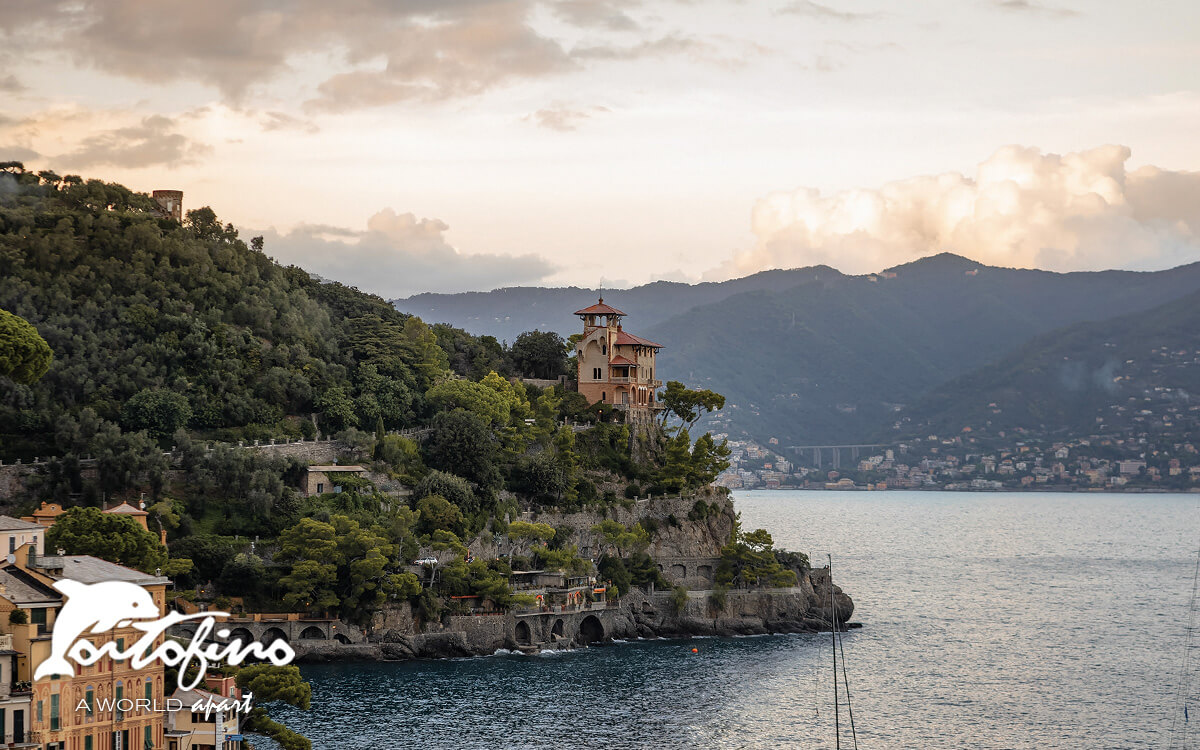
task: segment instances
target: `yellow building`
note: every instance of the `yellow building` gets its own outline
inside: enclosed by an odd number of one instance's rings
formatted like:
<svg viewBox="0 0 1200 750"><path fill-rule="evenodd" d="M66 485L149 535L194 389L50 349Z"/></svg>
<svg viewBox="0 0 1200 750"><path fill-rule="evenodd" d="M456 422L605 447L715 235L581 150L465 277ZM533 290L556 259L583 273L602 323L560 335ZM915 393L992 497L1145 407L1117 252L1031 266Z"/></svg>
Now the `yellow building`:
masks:
<svg viewBox="0 0 1200 750"><path fill-rule="evenodd" d="M240 736L240 715L235 711L215 713L194 712L190 709L198 704L217 705L232 698L200 689L185 690L179 689L169 697L180 702L182 708L174 710L175 704L170 704L173 709L168 712L166 734L167 750L237 750L243 746L241 741L228 738Z"/></svg>
<svg viewBox="0 0 1200 750"><path fill-rule="evenodd" d="M662 385L655 372L656 357L661 345L626 332L622 328L624 313L608 305L600 298L597 304L574 312L583 321L583 336L576 345L578 391L592 403L606 403L625 413L627 423L647 423L652 421L656 411L663 407L656 401L656 392Z"/></svg>
<svg viewBox="0 0 1200 750"><path fill-rule="evenodd" d="M31 691L26 736L27 741L47 750L136 750L165 748L163 713L155 709L164 706L164 666L158 662L137 671L126 661L115 661L107 657L90 666L75 666L76 676L54 676L39 680L27 688ZM149 592L162 613L166 611L166 586L170 580L85 555L41 556L27 547L18 549L14 561L0 567L0 625L12 638L18 683L28 682L37 668L50 654L51 632L65 598L50 585L62 577L87 584L109 581L123 581L140 585ZM144 633L129 626L87 636L97 646L116 640L121 649L137 640ZM13 610L22 610L24 617L12 615Z"/></svg>

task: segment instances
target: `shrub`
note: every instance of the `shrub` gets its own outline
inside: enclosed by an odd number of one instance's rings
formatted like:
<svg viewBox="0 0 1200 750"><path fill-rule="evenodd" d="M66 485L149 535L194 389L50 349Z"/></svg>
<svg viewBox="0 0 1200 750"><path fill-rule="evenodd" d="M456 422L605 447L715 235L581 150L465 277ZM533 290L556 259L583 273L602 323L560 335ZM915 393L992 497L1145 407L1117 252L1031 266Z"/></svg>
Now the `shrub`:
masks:
<svg viewBox="0 0 1200 750"><path fill-rule="evenodd" d="M670 602L672 611L676 614L683 612L687 605L689 597L687 589L682 586L676 586L673 590L671 595Z"/></svg>
<svg viewBox="0 0 1200 750"><path fill-rule="evenodd" d="M9 624L19 624L23 625L28 623L28 615L23 609L13 609L9 615Z"/></svg>

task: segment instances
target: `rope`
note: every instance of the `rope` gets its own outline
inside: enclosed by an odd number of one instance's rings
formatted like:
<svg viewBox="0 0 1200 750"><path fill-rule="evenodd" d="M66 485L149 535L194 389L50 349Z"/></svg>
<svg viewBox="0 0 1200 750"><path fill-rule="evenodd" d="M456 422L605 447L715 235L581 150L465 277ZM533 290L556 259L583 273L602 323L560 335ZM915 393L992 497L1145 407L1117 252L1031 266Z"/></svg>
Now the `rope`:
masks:
<svg viewBox="0 0 1200 750"><path fill-rule="evenodd" d="M1179 722L1181 715L1187 711L1187 702L1191 693L1191 657L1196 633L1197 601L1200 590L1200 547L1197 551L1192 590L1189 605L1189 617L1186 632L1184 657L1177 687L1171 729L1172 742L1170 746L1172 750L1186 747L1186 741L1189 728L1187 720L1181 728ZM1184 742L1180 743L1179 738L1182 734Z"/></svg>

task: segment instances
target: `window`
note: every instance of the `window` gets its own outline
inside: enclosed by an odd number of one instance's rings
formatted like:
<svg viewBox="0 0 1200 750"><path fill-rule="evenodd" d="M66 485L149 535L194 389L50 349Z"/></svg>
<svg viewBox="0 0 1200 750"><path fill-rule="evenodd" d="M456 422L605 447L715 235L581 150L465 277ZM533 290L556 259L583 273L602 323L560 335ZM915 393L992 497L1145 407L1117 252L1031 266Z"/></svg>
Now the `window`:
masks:
<svg viewBox="0 0 1200 750"><path fill-rule="evenodd" d="M94 750L94 745L93 736L89 734L84 737L84 750Z"/></svg>
<svg viewBox="0 0 1200 750"><path fill-rule="evenodd" d="M602 354L605 355L607 354L607 345L606 343L602 343Z"/></svg>
<svg viewBox="0 0 1200 750"><path fill-rule="evenodd" d="M60 696L57 694L51 694L50 713L50 730L53 731L60 729Z"/></svg>
<svg viewBox="0 0 1200 750"><path fill-rule="evenodd" d="M47 611L43 608L35 608L30 611L30 622L37 625L37 630L39 635L44 635L47 631Z"/></svg>
<svg viewBox="0 0 1200 750"><path fill-rule="evenodd" d="M606 392L602 392L602 402L606 402Z"/></svg>
<svg viewBox="0 0 1200 750"><path fill-rule="evenodd" d="M117 647L118 651L125 651L125 638L116 638Z"/></svg>
<svg viewBox="0 0 1200 750"><path fill-rule="evenodd" d="M602 379L602 368L593 368L593 379L598 380Z"/></svg>
<svg viewBox="0 0 1200 750"><path fill-rule="evenodd" d="M16 546L16 536L9 536L9 552L11 553L15 552Z"/></svg>
<svg viewBox="0 0 1200 750"><path fill-rule="evenodd" d="M88 686L86 690L85 699L87 708L86 711L86 717L91 719L94 715L95 706L94 697L94 690L92 686Z"/></svg>
<svg viewBox="0 0 1200 750"><path fill-rule="evenodd" d="M322 494L324 491L324 485L323 483L319 483L317 484L317 488L316 490L317 494Z"/></svg>
<svg viewBox="0 0 1200 750"><path fill-rule="evenodd" d="M154 747L152 731L152 727L148 725L144 728L144 747L149 748Z"/></svg>
<svg viewBox="0 0 1200 750"><path fill-rule="evenodd" d="M37 720L39 723L44 721L44 710L43 712L44 700L37 700L36 712Z"/></svg>
<svg viewBox="0 0 1200 750"><path fill-rule="evenodd" d="M124 697L124 685L118 684L115 689L115 699L113 704L114 710L114 721L120 721L124 719L124 711L120 708L120 704Z"/></svg>
<svg viewBox="0 0 1200 750"><path fill-rule="evenodd" d="M153 702L153 683L151 680L147 679L145 683L145 700Z"/></svg>

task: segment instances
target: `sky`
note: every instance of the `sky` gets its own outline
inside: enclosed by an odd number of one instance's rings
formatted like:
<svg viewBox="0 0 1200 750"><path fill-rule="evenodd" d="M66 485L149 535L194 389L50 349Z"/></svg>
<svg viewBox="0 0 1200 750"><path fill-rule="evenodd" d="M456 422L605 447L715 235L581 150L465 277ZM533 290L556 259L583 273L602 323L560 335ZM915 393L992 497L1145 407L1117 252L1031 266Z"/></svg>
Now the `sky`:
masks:
<svg viewBox="0 0 1200 750"><path fill-rule="evenodd" d="M997 265L1065 270L1166 268L1200 259L1200 3L1060 0L356 0L5 0L0 8L0 160L123 183L136 190L182 189L186 209L208 205L246 237L262 235L270 256L387 297L523 285L625 286L657 280L720 280L767 269L825 263L851 273L867 273L945 250Z"/></svg>

